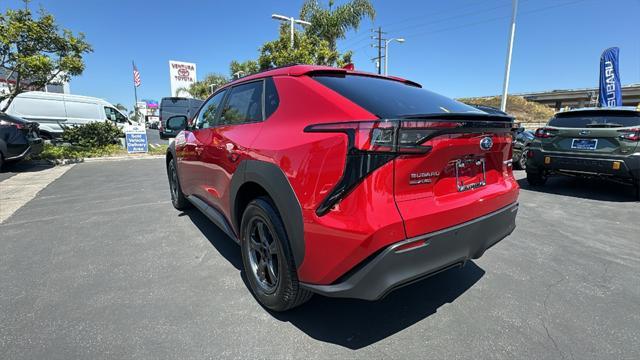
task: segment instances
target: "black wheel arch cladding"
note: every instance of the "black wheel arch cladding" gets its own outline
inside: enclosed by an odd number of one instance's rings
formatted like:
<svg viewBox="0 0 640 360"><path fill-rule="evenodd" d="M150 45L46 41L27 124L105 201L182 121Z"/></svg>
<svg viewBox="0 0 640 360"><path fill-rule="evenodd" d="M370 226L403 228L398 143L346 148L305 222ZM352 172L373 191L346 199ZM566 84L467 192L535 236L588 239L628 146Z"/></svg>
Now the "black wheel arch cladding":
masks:
<svg viewBox="0 0 640 360"><path fill-rule="evenodd" d="M237 204L238 192L242 186L247 183L255 183L263 188L267 193L273 202L282 220L287 234L287 238L296 268L303 262L305 248L304 239L304 225L301 206L285 174L274 164L257 160L245 160L240 163L237 168L232 177L230 185L230 209L232 223L238 234L241 220L237 213Z"/></svg>

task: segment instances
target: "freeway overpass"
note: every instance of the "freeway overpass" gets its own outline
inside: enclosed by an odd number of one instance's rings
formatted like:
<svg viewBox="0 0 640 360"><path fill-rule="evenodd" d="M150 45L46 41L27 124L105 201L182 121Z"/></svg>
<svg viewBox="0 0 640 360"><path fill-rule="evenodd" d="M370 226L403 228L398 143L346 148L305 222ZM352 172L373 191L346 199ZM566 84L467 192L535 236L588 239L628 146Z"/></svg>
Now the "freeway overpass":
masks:
<svg viewBox="0 0 640 360"><path fill-rule="evenodd" d="M513 94L511 95L521 96L530 101L537 102L559 110L565 107L573 108L595 106L597 105L598 92L598 88L584 88L582 89L556 90L540 92ZM622 85L623 106L638 106L640 103L640 84Z"/></svg>

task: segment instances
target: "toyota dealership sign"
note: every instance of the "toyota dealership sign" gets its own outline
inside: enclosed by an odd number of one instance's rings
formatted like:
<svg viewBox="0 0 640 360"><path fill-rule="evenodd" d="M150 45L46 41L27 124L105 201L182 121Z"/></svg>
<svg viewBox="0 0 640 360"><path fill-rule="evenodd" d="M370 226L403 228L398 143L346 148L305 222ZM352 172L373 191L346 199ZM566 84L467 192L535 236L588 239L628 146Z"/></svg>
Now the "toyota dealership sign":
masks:
<svg viewBox="0 0 640 360"><path fill-rule="evenodd" d="M182 88L187 88L196 81L196 64L192 63L183 62L177 61L169 61L170 74L171 88L171 95L175 97L176 96L189 96L186 92L178 90Z"/></svg>

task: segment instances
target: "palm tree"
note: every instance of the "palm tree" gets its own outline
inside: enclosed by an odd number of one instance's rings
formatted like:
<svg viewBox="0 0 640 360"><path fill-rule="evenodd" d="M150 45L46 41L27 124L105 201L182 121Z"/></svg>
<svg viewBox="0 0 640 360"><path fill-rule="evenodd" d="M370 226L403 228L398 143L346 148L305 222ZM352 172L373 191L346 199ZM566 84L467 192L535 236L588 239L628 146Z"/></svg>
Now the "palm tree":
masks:
<svg viewBox="0 0 640 360"><path fill-rule="evenodd" d="M305 0L300 13L300 18L311 23L306 30L312 34L328 41L331 50L336 50L336 46L337 40L345 38L347 32L352 29L357 30L363 18L368 16L372 21L375 17L375 10L369 0L353 0L333 8L334 0L329 0L328 8L322 7L317 0Z"/></svg>
<svg viewBox="0 0 640 360"><path fill-rule="evenodd" d="M216 74L208 74L204 79L191 84L188 88L180 88L177 93L183 92L188 94L193 97L197 99L205 99L216 90L229 81L224 75Z"/></svg>

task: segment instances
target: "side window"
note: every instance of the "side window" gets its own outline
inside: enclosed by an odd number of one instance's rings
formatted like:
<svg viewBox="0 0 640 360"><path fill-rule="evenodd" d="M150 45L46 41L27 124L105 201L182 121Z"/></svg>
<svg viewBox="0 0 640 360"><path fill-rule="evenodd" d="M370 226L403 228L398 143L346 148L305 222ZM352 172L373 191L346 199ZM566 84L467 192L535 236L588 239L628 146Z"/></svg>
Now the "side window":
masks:
<svg viewBox="0 0 640 360"><path fill-rule="evenodd" d="M279 98L275 84L273 78L267 78L265 81L265 119L270 117L274 113L277 108L279 104Z"/></svg>
<svg viewBox="0 0 640 360"><path fill-rule="evenodd" d="M126 118L119 112L115 109L110 107L104 107L107 120L113 121L119 123L124 123L126 122Z"/></svg>
<svg viewBox="0 0 640 360"><path fill-rule="evenodd" d="M196 129L202 129L211 127L215 125L215 119L217 111L227 91L224 90L214 96L205 103L201 109L198 115L196 123Z"/></svg>
<svg viewBox="0 0 640 360"><path fill-rule="evenodd" d="M263 81L256 81L236 86L232 88L227 101L222 112L219 124L234 125L250 122L263 121L263 115L262 97L263 91Z"/></svg>

